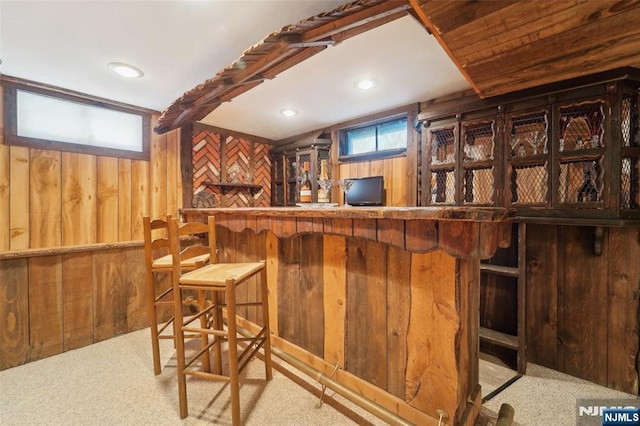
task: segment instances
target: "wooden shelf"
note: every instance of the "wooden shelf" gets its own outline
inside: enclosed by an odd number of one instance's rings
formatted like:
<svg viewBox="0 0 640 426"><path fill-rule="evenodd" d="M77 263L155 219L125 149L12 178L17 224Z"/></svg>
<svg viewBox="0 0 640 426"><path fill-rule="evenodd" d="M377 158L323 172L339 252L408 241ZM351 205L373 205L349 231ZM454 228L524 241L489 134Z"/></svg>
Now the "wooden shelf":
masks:
<svg viewBox="0 0 640 426"><path fill-rule="evenodd" d="M262 185L253 184L231 183L226 183L206 181L202 183L209 186L215 186L221 188L223 194L225 194L229 191L235 189L248 189L251 195L254 195L262 189Z"/></svg>
<svg viewBox="0 0 640 426"><path fill-rule="evenodd" d="M513 267L498 265L482 263L480 265L480 270L483 272L493 273L499 275L517 278L519 275L519 271L517 267Z"/></svg>
<svg viewBox="0 0 640 426"><path fill-rule="evenodd" d="M485 341L491 343L507 348L514 349L518 349L518 337L483 327L479 327L479 333L480 339Z"/></svg>

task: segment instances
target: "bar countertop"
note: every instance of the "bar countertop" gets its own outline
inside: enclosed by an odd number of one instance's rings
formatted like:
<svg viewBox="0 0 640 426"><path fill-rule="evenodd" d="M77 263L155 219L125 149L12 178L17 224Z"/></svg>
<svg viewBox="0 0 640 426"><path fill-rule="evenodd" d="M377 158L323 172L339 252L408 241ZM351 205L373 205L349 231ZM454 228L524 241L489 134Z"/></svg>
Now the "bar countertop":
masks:
<svg viewBox="0 0 640 426"><path fill-rule="evenodd" d="M181 213L188 214L213 215L217 214L274 217L338 218L351 219L389 219L412 220L420 219L425 220L453 220L483 222L499 222L512 219L516 212L512 209L501 208L433 207L349 207L336 206L328 207L311 205L307 207L280 207L246 208L188 208L180 209Z"/></svg>

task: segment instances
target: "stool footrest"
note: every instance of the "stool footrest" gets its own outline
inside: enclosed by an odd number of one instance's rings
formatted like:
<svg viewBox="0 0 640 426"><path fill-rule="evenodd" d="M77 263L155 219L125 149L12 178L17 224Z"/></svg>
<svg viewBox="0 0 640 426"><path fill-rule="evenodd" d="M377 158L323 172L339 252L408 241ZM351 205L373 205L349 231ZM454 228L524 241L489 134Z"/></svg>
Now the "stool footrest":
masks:
<svg viewBox="0 0 640 426"><path fill-rule="evenodd" d="M185 369L184 374L195 376L206 379L213 380L218 380L228 382L230 382L230 378L228 376L207 372L205 372L197 370L189 370Z"/></svg>

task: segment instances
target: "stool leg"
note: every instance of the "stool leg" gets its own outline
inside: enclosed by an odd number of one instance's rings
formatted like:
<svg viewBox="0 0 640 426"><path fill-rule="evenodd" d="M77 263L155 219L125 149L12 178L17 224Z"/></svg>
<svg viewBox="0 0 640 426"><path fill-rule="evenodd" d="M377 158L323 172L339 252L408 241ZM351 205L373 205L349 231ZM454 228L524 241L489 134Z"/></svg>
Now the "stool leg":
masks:
<svg viewBox="0 0 640 426"><path fill-rule="evenodd" d="M184 420L188 415L187 396L185 368L185 352L183 324L184 320L182 310L182 294L178 289L177 294L174 294L174 315L175 337L177 364L178 391L179 395L180 418Z"/></svg>
<svg viewBox="0 0 640 426"><path fill-rule="evenodd" d="M222 308L220 301L219 292L214 290L212 293L212 301L214 304L215 308L212 312L212 320L214 330L223 331ZM213 347L214 351L214 373L218 374L222 374L222 367L221 336L214 336L215 342Z"/></svg>
<svg viewBox="0 0 640 426"><path fill-rule="evenodd" d="M263 347L264 351L265 367L265 373L267 381L272 379L272 368L271 353L270 336L269 313L268 294L267 277L266 264L260 273L261 289L261 304L263 317L264 337Z"/></svg>
<svg viewBox="0 0 640 426"><path fill-rule="evenodd" d="M152 272L150 280L147 285L147 291L150 293L147 298L148 300L147 306L149 321L152 343L152 349L154 369L154 374L157 375L161 374L160 355L157 320L157 309L154 301L155 297L155 276Z"/></svg>
<svg viewBox="0 0 640 426"><path fill-rule="evenodd" d="M206 296L204 290L198 290L198 306L199 312L203 312L206 308ZM202 354L202 365L203 371L207 372L211 372L211 369L209 352L208 351ZM199 319L201 328L206 330L208 327L207 321L207 317L205 314L201 314ZM202 349L207 346L209 342L209 335L206 333L202 333L201 338Z"/></svg>
<svg viewBox="0 0 640 426"><path fill-rule="evenodd" d="M226 302L228 319L227 323L228 331L228 347L230 384L232 412L232 422L234 426L238 426L241 424L240 419L239 381L237 337L236 320L235 281L236 280L226 280Z"/></svg>

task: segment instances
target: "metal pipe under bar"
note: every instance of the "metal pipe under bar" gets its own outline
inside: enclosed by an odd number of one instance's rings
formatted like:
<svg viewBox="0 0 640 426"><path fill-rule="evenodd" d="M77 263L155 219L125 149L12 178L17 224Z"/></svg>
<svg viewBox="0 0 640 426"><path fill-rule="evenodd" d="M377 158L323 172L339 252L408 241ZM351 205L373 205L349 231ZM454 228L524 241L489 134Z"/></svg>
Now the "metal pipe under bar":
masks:
<svg viewBox="0 0 640 426"><path fill-rule="evenodd" d="M399 425L408 426L414 425L404 419L373 401L352 390L327 376L323 373L292 356L276 347L271 346L272 353L324 386L332 390L374 415L391 425Z"/></svg>

